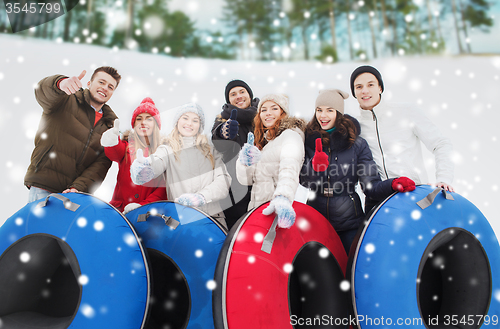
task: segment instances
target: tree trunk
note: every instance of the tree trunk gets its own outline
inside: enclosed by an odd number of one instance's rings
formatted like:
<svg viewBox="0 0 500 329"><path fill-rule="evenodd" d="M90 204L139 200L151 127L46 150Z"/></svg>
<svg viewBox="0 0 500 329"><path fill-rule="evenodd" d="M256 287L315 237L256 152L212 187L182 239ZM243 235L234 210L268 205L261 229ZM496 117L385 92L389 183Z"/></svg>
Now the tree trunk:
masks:
<svg viewBox="0 0 500 329"><path fill-rule="evenodd" d="M128 43L126 42L132 38L134 23L133 25L134 15L134 0L128 0L127 15L127 20L125 38L125 45Z"/></svg>
<svg viewBox="0 0 500 329"><path fill-rule="evenodd" d="M392 55L394 55L395 51L394 50L394 38L391 38L389 34L390 32L389 23L387 15L386 8L385 0L381 0L380 2L381 6L381 10L383 19L384 30L385 30L387 34L385 36L387 40L392 40L388 43L390 44L393 43L390 47Z"/></svg>
<svg viewBox="0 0 500 329"><path fill-rule="evenodd" d="M332 46L335 51L336 53L337 51L336 33L335 28L335 16L334 5L333 0L329 0L330 7L329 16L330 28L332 40Z"/></svg>
<svg viewBox="0 0 500 329"><path fill-rule="evenodd" d="M67 42L70 38L70 27L72 14L72 10L71 10L65 14L64 27L63 40Z"/></svg>
<svg viewBox="0 0 500 329"><path fill-rule="evenodd" d="M429 0L426 0L426 4L428 20L429 30L434 37L435 34L433 20L432 16L432 12Z"/></svg>
<svg viewBox="0 0 500 329"><path fill-rule="evenodd" d="M354 58L353 46L352 35L352 31L349 14L350 11L347 11L346 16L347 14L347 21L348 35L349 45L350 59L353 60Z"/></svg>
<svg viewBox="0 0 500 329"><path fill-rule="evenodd" d="M455 0L451 0L452 9L454 25L456 33L457 40L459 49L459 53L462 54L464 53L463 47L461 42L458 24L457 14L456 11L457 11L456 4Z"/></svg>
<svg viewBox="0 0 500 329"><path fill-rule="evenodd" d="M93 7L93 0L88 0L87 11L86 27L87 31L91 32L90 31L91 26L91 22L93 11L92 13Z"/></svg>
<svg viewBox="0 0 500 329"><path fill-rule="evenodd" d="M303 21L302 28L302 37L304 48L304 56L305 60L309 60L309 43L307 33L307 24L304 22Z"/></svg>
<svg viewBox="0 0 500 329"><path fill-rule="evenodd" d="M372 44L372 49L374 58L377 58L378 56L377 52L377 48L375 32L375 28L373 23L373 19L369 12L368 14L370 30L371 34Z"/></svg>
<svg viewBox="0 0 500 329"><path fill-rule="evenodd" d="M469 53L473 52L471 50L470 42L468 40L468 32L467 25L465 19L465 14L462 0L459 0L460 12L460 13L464 35L466 39L467 52Z"/></svg>

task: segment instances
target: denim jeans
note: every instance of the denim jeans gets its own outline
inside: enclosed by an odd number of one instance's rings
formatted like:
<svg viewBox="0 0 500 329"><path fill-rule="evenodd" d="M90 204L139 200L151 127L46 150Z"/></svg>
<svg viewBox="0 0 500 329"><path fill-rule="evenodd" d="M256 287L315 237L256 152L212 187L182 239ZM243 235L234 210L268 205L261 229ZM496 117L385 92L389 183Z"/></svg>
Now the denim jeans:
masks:
<svg viewBox="0 0 500 329"><path fill-rule="evenodd" d="M46 198L47 196L51 194L51 192L43 189L32 186L31 187L29 191L28 202L29 203L38 200Z"/></svg>

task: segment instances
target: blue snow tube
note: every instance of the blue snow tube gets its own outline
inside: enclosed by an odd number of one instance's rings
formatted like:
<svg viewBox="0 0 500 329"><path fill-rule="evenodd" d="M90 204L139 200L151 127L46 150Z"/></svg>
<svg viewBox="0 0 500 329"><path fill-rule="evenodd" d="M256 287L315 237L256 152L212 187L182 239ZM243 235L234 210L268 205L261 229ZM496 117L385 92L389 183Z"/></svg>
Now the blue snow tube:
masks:
<svg viewBox="0 0 500 329"><path fill-rule="evenodd" d="M1 329L40 328L64 329L69 328L126 328L135 329L144 327L150 287L145 252L136 233L126 218L112 206L85 193L62 194L51 194L45 199L29 203L6 221L0 228L0 325Z"/></svg>
<svg viewBox="0 0 500 329"><path fill-rule="evenodd" d="M482 325L498 326L500 311L500 249L498 241L486 218L472 203L456 193L446 193L442 190L422 185L413 192L393 195L372 212L362 233L355 252L351 275L355 314L358 318L360 328L389 328L396 325L414 328L478 328Z"/></svg>
<svg viewBox="0 0 500 329"><path fill-rule="evenodd" d="M181 328L193 329L198 328L213 328L212 301L212 291L215 287L214 276L216 262L227 233L225 229L214 219L199 210L167 201L162 201L145 205L128 213L127 217L134 226L147 250L152 281L152 294L150 308L146 328L168 328L172 329Z"/></svg>

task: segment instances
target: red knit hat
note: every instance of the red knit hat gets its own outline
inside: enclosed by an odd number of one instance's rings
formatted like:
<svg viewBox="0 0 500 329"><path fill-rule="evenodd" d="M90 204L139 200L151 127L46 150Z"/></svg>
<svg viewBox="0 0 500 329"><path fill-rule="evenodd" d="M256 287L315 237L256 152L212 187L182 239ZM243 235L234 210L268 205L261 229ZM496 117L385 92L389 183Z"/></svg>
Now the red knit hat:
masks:
<svg viewBox="0 0 500 329"><path fill-rule="evenodd" d="M161 121L160 114L153 101L150 97L145 97L142 101L140 105L135 109L132 115L132 117L131 126L134 127L134 124L137 116L142 113L147 113L151 115L156 121L159 128L160 130L161 128Z"/></svg>

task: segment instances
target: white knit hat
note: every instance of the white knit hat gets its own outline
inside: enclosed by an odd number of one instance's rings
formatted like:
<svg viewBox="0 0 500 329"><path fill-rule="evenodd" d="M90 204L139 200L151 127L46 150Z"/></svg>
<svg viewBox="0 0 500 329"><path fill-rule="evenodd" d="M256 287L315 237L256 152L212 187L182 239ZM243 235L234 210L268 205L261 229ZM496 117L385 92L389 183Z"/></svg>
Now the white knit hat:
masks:
<svg viewBox="0 0 500 329"><path fill-rule="evenodd" d="M174 117L174 127L176 127L178 122L178 121L182 115L189 112L194 113L198 115L200 119L200 124L199 133L202 133L204 129L205 123L205 117L202 107L195 103L187 103L177 108L177 111Z"/></svg>
<svg viewBox="0 0 500 329"><path fill-rule="evenodd" d="M262 105L267 101L272 101L279 105L282 110L288 115L289 115L289 103L288 96L284 94L268 94L259 99L261 100L260 101L258 105L258 113L260 113Z"/></svg>

